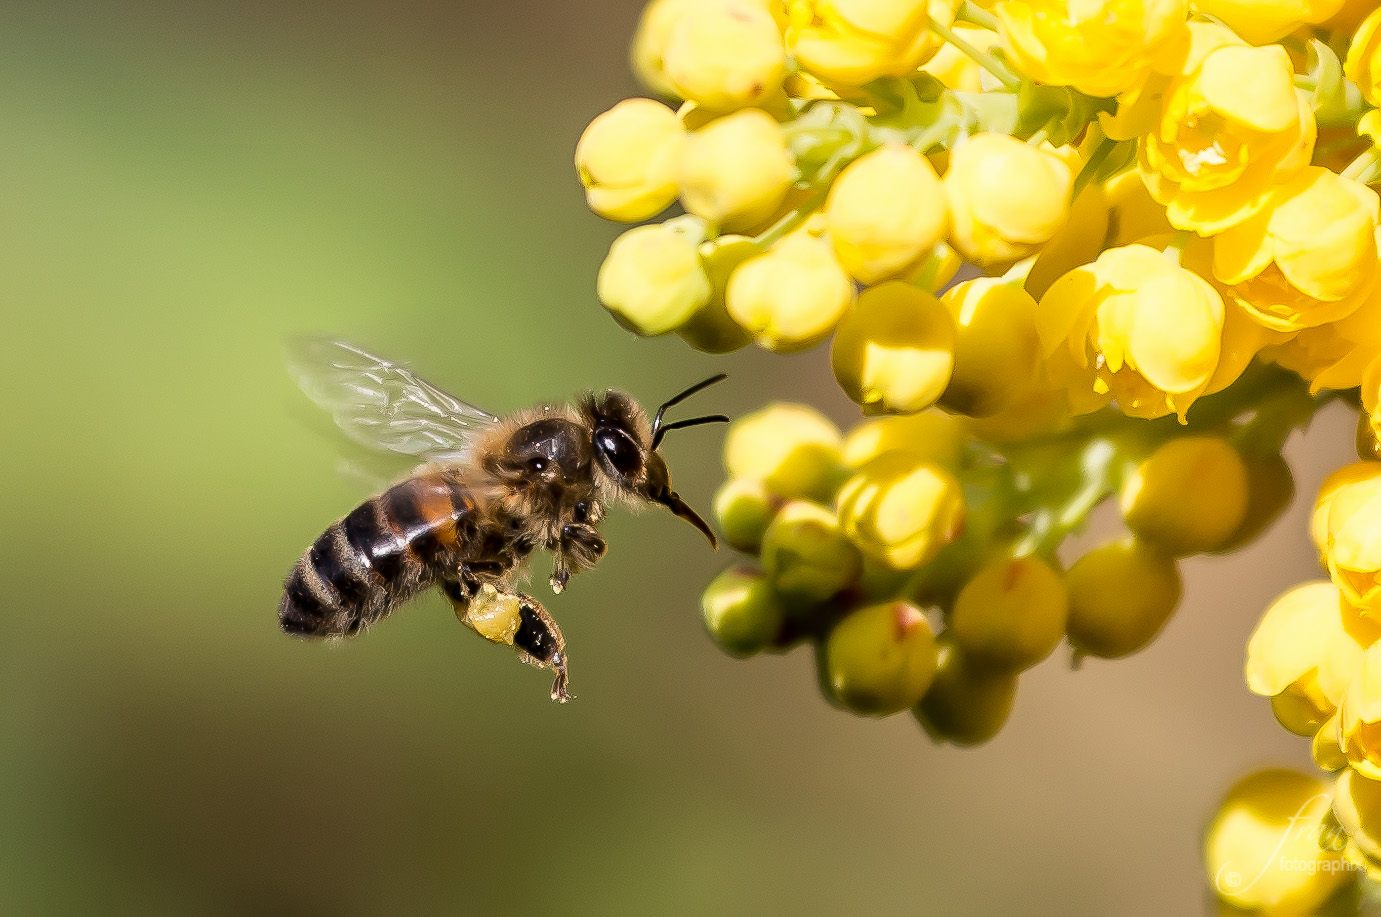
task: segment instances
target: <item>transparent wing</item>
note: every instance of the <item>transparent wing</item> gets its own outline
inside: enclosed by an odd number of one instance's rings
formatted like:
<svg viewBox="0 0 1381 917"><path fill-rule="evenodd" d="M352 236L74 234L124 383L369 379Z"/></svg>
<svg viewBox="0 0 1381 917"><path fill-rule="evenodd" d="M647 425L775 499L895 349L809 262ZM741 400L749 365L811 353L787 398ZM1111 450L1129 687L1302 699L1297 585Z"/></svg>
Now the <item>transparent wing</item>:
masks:
<svg viewBox="0 0 1381 917"><path fill-rule="evenodd" d="M390 451L429 460L451 457L465 450L477 435L498 422L498 416L455 398L400 365L345 342L321 338L302 338L289 344L289 369L300 387L315 402L330 413L338 426L353 441L367 448Z"/></svg>

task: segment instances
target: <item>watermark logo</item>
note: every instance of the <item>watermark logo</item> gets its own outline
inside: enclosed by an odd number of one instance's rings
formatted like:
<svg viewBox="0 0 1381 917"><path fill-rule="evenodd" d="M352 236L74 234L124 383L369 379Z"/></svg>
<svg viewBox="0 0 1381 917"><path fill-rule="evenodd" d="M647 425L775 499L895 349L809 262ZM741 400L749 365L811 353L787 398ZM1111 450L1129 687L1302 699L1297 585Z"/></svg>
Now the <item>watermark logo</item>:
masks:
<svg viewBox="0 0 1381 917"><path fill-rule="evenodd" d="M1318 794L1304 802L1281 830L1276 846L1264 860L1248 869L1240 869L1231 861L1225 862L1214 877L1214 888L1225 897L1239 896L1248 891L1267 874L1273 871L1313 876L1320 873L1333 874L1363 870L1365 866L1338 856L1309 856L1306 852L1316 849L1323 853L1336 853L1345 847L1349 836L1335 823L1323 820L1321 809L1326 813L1331 799L1327 794Z"/></svg>

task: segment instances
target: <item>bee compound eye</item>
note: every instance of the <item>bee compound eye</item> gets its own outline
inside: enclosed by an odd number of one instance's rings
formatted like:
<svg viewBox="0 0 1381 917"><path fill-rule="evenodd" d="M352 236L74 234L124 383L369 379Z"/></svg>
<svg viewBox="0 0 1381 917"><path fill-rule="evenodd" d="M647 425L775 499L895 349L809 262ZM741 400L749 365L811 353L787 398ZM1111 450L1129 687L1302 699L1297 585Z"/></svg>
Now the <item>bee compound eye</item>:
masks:
<svg viewBox="0 0 1381 917"><path fill-rule="evenodd" d="M623 430L604 428L597 432L595 438L596 447L607 462L618 474L625 476L633 475L642 464L639 448Z"/></svg>

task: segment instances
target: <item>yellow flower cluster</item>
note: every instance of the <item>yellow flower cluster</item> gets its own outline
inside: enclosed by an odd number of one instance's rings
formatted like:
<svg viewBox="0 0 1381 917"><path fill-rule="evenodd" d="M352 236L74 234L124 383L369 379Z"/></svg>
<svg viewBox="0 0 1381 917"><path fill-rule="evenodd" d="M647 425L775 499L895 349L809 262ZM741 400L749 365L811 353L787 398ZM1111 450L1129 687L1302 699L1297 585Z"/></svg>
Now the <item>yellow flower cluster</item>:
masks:
<svg viewBox="0 0 1381 917"><path fill-rule="evenodd" d="M989 738L1007 717L1017 676L1066 640L1075 656L1120 657L1148 645L1180 601L1179 557L1235 549L1261 532L1294 494L1280 446L1329 400L1357 408L1360 464L1338 472L1321 494L1312 529L1330 580L1293 589L1268 611L1249 652L1248 679L1289 729L1313 736L1316 760L1344 774L1329 793L1341 860L1381 864L1381 749L1381 650L1371 634L1381 601L1381 197L1381 8L1355 0L651 0L634 36L632 65L654 98L625 100L592 121L575 154L591 209L613 220L642 224L616 239L599 274L598 298L622 325L642 335L678 334L699 350L718 354L751 344L782 353L828 344L835 381L867 418L846 432L808 405L771 405L733 425L715 514L727 541L754 559L725 573L704 595L710 634L736 656L813 641L829 699L875 716L910 709L933 737L967 744ZM1275 776L1238 786L1216 825L1209 866L1260 838L1241 825L1271 818L1312 786ZM1213 886L1233 906L1258 909L1323 900L1342 880L1311 884L1275 874L1249 887ZM1116 500L1126 530L1074 558L1066 540L1104 500Z"/></svg>

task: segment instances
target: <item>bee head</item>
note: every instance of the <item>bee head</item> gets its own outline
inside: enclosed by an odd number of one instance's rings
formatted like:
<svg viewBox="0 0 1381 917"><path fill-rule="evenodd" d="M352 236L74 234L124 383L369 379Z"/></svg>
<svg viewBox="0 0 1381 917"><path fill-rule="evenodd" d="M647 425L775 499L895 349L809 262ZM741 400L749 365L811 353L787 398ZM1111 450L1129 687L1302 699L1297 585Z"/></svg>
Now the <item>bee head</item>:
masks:
<svg viewBox="0 0 1381 917"><path fill-rule="evenodd" d="M717 539L708 524L671 489L668 467L657 449L667 431L711 422L729 422L726 415L712 415L663 424L663 415L668 408L708 386L727 378L727 374L719 374L693 386L664 403L657 412L649 430L637 405L627 396L612 390L587 402L587 412L592 428L594 450L598 464L618 489L634 497L663 505L701 531L717 550Z"/></svg>

